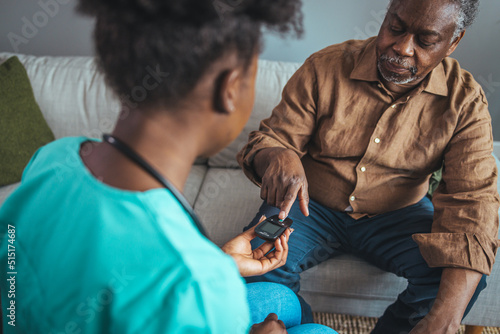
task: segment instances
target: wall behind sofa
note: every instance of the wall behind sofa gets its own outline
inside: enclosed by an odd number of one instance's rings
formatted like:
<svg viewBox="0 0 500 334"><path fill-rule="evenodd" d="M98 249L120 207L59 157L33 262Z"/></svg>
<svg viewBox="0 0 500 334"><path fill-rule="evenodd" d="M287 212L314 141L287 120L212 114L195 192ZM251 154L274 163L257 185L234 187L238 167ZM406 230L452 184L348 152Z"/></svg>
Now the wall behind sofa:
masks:
<svg viewBox="0 0 500 334"><path fill-rule="evenodd" d="M77 0L0 0L0 51L15 52L38 55L81 55L85 56L93 54L92 41L92 30L93 20L73 13ZM275 60L302 62L312 53L329 45L353 38L362 39L376 35L383 19L388 0L303 0L305 31L303 38L299 40L289 39L283 40L274 35L266 34L265 48L261 58ZM462 66L472 72L487 94L493 121L494 140L500 141L500 68L498 62L500 51L500 0L481 0L481 12L474 26L468 30L464 39L453 56L459 60ZM212 0L216 2L235 3L227 0Z"/></svg>

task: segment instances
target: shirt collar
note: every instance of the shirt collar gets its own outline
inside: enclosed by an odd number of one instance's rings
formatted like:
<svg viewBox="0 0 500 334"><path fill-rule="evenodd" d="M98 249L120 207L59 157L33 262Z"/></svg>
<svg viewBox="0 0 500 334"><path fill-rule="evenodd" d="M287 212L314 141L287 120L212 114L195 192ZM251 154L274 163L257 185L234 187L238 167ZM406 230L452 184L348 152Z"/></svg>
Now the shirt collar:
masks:
<svg viewBox="0 0 500 334"><path fill-rule="evenodd" d="M350 79L366 81L377 82L379 81L378 76L378 71L376 67L376 37L372 37L364 49L361 50L360 54L356 57L354 67L350 75Z"/></svg>
<svg viewBox="0 0 500 334"><path fill-rule="evenodd" d="M437 95L448 96L448 89L446 75L443 63L442 61L429 73L428 78L426 82L426 86L424 87L424 91Z"/></svg>
<svg viewBox="0 0 500 334"><path fill-rule="evenodd" d="M350 76L350 79L373 82L379 82L378 74L378 70L376 66L376 37L371 37L364 49L363 48L355 61L355 64ZM424 86L422 91L437 95L448 96L448 90L447 83L443 62L441 62L430 72L428 76L421 84Z"/></svg>

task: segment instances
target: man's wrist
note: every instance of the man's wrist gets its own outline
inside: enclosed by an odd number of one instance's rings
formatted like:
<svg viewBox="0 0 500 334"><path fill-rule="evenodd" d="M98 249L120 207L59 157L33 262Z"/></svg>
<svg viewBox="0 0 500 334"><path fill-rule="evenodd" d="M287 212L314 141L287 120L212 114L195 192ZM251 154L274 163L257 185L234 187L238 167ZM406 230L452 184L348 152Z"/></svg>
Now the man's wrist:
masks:
<svg viewBox="0 0 500 334"><path fill-rule="evenodd" d="M265 148L258 151L255 155L252 162L253 168L257 175L262 179L263 176L268 166L270 161L278 154L282 152L287 150L287 148L281 147L268 147L270 148Z"/></svg>
<svg viewBox="0 0 500 334"><path fill-rule="evenodd" d="M454 268L444 268L437 297L430 311L416 326L410 333L413 334L429 334L440 333L438 334L454 333L458 330L466 308L469 303L472 296L473 295L482 276L480 273L466 269Z"/></svg>
<svg viewBox="0 0 500 334"><path fill-rule="evenodd" d="M462 318L448 312L442 311L435 311L435 309L431 309L431 311L421 320L415 326L409 334L456 334L460 327L461 319Z"/></svg>

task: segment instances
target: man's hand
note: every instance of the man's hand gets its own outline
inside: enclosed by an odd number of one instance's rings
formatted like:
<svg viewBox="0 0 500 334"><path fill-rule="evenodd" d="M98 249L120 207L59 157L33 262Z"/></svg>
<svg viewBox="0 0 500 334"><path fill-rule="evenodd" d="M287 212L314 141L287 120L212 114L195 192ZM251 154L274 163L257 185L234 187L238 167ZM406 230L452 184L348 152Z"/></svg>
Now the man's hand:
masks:
<svg viewBox="0 0 500 334"><path fill-rule="evenodd" d="M288 238L293 230L289 228L274 242L265 242L259 247L253 250L250 241L257 237L254 230L257 225L239 235L225 244L222 248L223 251L234 259L237 264L241 276L245 277L250 276L261 275L282 266L286 263L288 252ZM259 223L263 221L266 217L262 216ZM271 251L274 246L275 250Z"/></svg>
<svg viewBox="0 0 500 334"><path fill-rule="evenodd" d="M261 197L268 204L280 208L279 218L285 220L294 202L298 198L301 211L305 216L309 215L308 205L309 201L308 186L305 174L300 158L294 151L283 148L267 148L258 152L254 158L254 166L257 173L262 178Z"/></svg>
<svg viewBox="0 0 500 334"><path fill-rule="evenodd" d="M270 313L263 322L253 325L250 330L249 334L287 334L286 328L283 322L279 320L276 314Z"/></svg>
<svg viewBox="0 0 500 334"><path fill-rule="evenodd" d="M482 276L482 274L471 270L455 268L445 268L443 271L440 285L437 297L430 311L413 329L409 334L455 334L458 330L466 308L475 291Z"/></svg>

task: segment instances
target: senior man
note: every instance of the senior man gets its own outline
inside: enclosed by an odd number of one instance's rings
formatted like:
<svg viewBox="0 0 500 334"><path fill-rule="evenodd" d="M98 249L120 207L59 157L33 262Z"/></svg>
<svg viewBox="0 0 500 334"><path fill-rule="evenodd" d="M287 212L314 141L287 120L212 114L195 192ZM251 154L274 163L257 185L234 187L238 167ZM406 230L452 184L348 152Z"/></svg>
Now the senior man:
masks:
<svg viewBox="0 0 500 334"><path fill-rule="evenodd" d="M493 145L491 121L484 92L469 73L461 68L457 61L448 57L456 48L477 13L478 0L392 0L378 35L365 41L353 40L326 48L310 56L285 86L281 101L270 117L262 122L259 130L250 134L249 142L237 156L248 178L261 186L261 196L265 201L256 217L278 213L282 219L289 215L294 221L294 234L290 241L288 261L284 267L252 280L278 281L299 292L299 273L318 263L315 254L329 252L331 257L344 253L352 253L383 269L408 279L408 286L381 317L372 333L456 333L461 321L485 286L485 276L491 272L497 248L499 198L496 189L497 172L492 154ZM431 173L442 168L442 180L431 201L427 194ZM312 320L310 307L302 300L304 322Z"/></svg>

